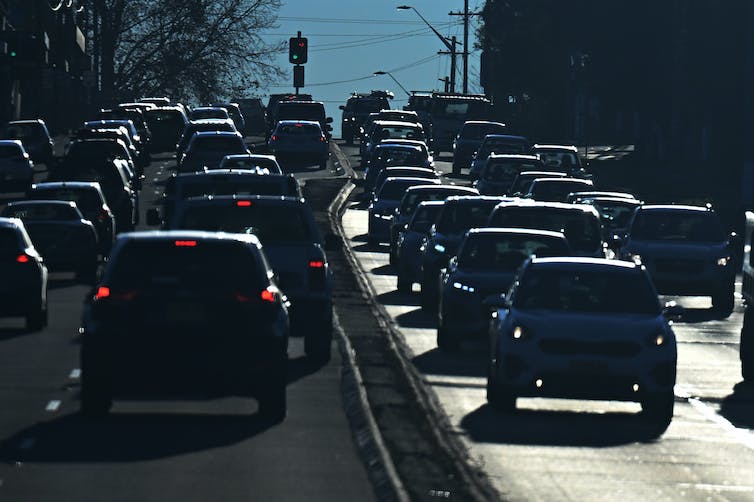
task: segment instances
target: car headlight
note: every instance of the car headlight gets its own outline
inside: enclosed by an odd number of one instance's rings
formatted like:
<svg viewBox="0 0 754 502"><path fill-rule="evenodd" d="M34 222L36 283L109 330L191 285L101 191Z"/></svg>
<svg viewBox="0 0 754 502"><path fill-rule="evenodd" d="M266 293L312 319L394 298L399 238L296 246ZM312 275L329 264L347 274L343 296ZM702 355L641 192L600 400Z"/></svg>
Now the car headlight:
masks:
<svg viewBox="0 0 754 502"><path fill-rule="evenodd" d="M470 293L474 293L476 289L472 286L466 285L459 282L454 282L452 285L454 289L461 291Z"/></svg>
<svg viewBox="0 0 754 502"><path fill-rule="evenodd" d="M510 333L510 337L514 340L522 341L530 338L531 334L527 329L520 325L515 325Z"/></svg>
<svg viewBox="0 0 754 502"><path fill-rule="evenodd" d="M445 253L446 249L442 244L436 243L434 246L434 250L438 252L439 253Z"/></svg>
<svg viewBox="0 0 754 502"><path fill-rule="evenodd" d="M665 346L668 342L668 338L667 334L663 331L659 331L652 334L647 340L647 344L651 347L657 347L659 348Z"/></svg>
<svg viewBox="0 0 754 502"><path fill-rule="evenodd" d="M719 266L724 267L728 265L731 261L731 257L721 257L716 260L716 264Z"/></svg>

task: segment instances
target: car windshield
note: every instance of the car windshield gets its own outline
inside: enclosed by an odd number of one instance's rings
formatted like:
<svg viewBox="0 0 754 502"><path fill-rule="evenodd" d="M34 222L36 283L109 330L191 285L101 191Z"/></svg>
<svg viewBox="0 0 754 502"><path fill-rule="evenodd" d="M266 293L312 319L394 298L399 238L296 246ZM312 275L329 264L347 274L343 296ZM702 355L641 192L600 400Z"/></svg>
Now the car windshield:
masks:
<svg viewBox="0 0 754 502"><path fill-rule="evenodd" d="M503 207L490 218L489 226L512 228L523 228L563 232L571 247L575 250L592 252L599 248L601 241L600 225L599 218L588 212L544 207Z"/></svg>
<svg viewBox="0 0 754 502"><path fill-rule="evenodd" d="M476 269L491 269L511 271L515 270L528 258L533 255L541 257L566 256L570 254L568 247L564 240L548 236L515 235L471 234L464 242L458 258L458 267Z"/></svg>
<svg viewBox="0 0 754 502"><path fill-rule="evenodd" d="M564 270L534 267L523 276L513 298L513 307L521 309L540 309L571 312L657 315L661 312L658 298L644 274L638 273L634 270L608 271L602 269L598 271Z"/></svg>
<svg viewBox="0 0 754 502"><path fill-rule="evenodd" d="M446 204L443 209L437 223L436 228L438 232L449 234L460 233L472 228L485 226L491 211L498 202L494 201L484 204Z"/></svg>
<svg viewBox="0 0 754 502"><path fill-rule="evenodd" d="M425 230L428 229L428 224L434 223L443 205L435 204L437 205L431 205L419 206L411 221L410 228L413 229L421 229Z"/></svg>
<svg viewBox="0 0 754 502"><path fill-rule="evenodd" d="M177 222L176 228L212 231L221 231L235 233L252 233L258 236L263 244L279 242L312 242L315 238L301 207L280 205L272 207L265 207L252 201L250 205L203 205L187 207Z"/></svg>
<svg viewBox="0 0 754 502"><path fill-rule="evenodd" d="M81 218L78 212L75 208L65 204L25 204L15 206L11 205L6 207L3 213L3 217L19 218L25 221L44 220L77 220Z"/></svg>
<svg viewBox="0 0 754 502"><path fill-rule="evenodd" d="M646 240L669 241L712 242L725 242L725 235L720 222L716 214L712 212L692 211L678 210L680 211L642 211L638 212L631 227L630 234L632 238Z"/></svg>
<svg viewBox="0 0 754 502"><path fill-rule="evenodd" d="M253 252L240 243L212 243L198 239L195 246L176 246L174 241L146 240L141 242L132 241L125 243L113 267L109 281L111 287L122 289L171 289L179 286L192 289L215 289L239 292L263 289L266 278L261 266L253 257Z"/></svg>

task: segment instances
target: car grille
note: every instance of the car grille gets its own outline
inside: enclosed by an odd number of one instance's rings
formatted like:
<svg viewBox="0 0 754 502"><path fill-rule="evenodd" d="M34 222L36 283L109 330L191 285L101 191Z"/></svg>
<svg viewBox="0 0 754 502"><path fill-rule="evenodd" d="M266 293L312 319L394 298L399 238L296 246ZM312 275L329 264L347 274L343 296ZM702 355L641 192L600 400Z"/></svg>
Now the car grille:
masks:
<svg viewBox="0 0 754 502"><path fill-rule="evenodd" d="M655 262L655 270L660 273L679 274L694 274L703 272L705 267L705 262L701 260L673 259L657 259Z"/></svg>
<svg viewBox="0 0 754 502"><path fill-rule="evenodd" d="M624 341L606 341L594 342L578 341L570 339L548 339L539 342L539 346L542 351L549 354L570 355L593 355L615 357L629 357L637 355L641 349L640 345L636 342Z"/></svg>

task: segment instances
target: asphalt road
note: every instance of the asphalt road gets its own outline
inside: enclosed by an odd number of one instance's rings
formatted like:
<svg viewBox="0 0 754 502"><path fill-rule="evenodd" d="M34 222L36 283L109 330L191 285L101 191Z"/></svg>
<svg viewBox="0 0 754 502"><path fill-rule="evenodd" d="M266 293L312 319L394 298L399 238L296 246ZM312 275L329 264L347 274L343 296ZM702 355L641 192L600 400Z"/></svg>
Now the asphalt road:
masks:
<svg viewBox="0 0 754 502"><path fill-rule="evenodd" d="M467 346L461 355L448 356L436 348L436 319L420 311L418 294L398 294L393 270L388 264L387 246L369 246L366 242L367 214L363 204L353 203L342 218L349 243L378 300L385 308L409 349L411 362L420 373L423 384L434 392L452 427L447 433L461 438L474 462L485 472L505 500L625 500L711 500L754 501L754 386L741 383L738 347L742 316L740 294L733 314L727 319L716 318L707 297L663 297L664 301L674 299L687 308L685 317L673 325L678 338L678 382L676 388L675 416L666 433L654 439L638 416L638 404L547 399L518 399L519 410L511 415L497 413L485 404L485 348L480 344ZM358 174L358 149L343 146ZM441 157L437 165L444 173L451 171L448 157ZM464 176L446 179L452 182L466 184Z"/></svg>
<svg viewBox="0 0 754 502"><path fill-rule="evenodd" d="M89 288L73 283L67 274L53 274L49 296L50 326L40 333L25 333L22 319L0 319L0 500L16 501L253 500L373 500L372 487L354 445L341 394L341 356L334 345L332 361L323 367L313 365L304 358L302 339L292 338L289 351L288 417L281 425L269 426L256 418L256 401L243 399L224 399L209 401L116 401L111 417L104 421L85 420L78 412L80 383L78 332L82 301ZM174 162L168 155L158 155L147 169L141 204L142 216L161 193L160 183L169 173ZM324 172L301 166L292 169L300 179L338 175L335 165ZM139 372L138 361L134 361L133 372Z"/></svg>

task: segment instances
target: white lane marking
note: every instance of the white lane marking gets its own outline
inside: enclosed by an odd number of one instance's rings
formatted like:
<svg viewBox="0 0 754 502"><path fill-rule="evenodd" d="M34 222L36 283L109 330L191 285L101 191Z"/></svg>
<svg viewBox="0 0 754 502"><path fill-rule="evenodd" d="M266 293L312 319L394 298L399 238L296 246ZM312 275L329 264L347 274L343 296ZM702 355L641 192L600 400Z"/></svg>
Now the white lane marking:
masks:
<svg viewBox="0 0 754 502"><path fill-rule="evenodd" d="M33 438L27 438L20 442L18 449L21 450L28 450L32 448L35 444L37 439Z"/></svg>
<svg viewBox="0 0 754 502"><path fill-rule="evenodd" d="M81 375L81 371L79 368L75 368L70 372L69 377L71 379L79 379Z"/></svg>
<svg viewBox="0 0 754 502"><path fill-rule="evenodd" d="M61 401L57 400L52 400L47 404L46 409L46 411L51 412L56 412L59 408L61 404Z"/></svg>
<svg viewBox="0 0 754 502"><path fill-rule="evenodd" d="M706 419L720 427L736 439L740 443L750 449L754 450L754 435L747 430L739 428L723 417L718 414L717 410L696 398L690 398L688 401L690 405L703 415Z"/></svg>

